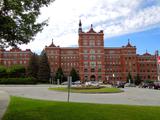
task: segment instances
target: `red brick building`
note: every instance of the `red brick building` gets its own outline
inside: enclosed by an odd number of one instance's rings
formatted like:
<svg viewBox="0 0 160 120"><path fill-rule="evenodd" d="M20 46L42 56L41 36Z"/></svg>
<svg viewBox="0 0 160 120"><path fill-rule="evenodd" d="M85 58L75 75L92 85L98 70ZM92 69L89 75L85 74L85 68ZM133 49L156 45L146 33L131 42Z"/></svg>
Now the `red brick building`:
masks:
<svg viewBox="0 0 160 120"><path fill-rule="evenodd" d="M24 51L16 47L17 48L13 48L9 50L6 50L1 48L0 51L0 65L8 66L15 65L22 65L26 67L28 66L29 60L32 54L31 50L29 49L24 50Z"/></svg>
<svg viewBox="0 0 160 120"><path fill-rule="evenodd" d="M128 73L130 72L133 78L137 76L138 73L141 76L142 80L157 80L157 64L156 55L152 55L147 52L146 53L142 55L138 55L136 52L136 47L131 45L129 41L127 45L125 46L113 48L109 47L104 47L104 34L102 30L98 32L94 31L92 24L89 30L90 31L85 32L83 31L81 21L79 23L79 27L78 32L79 36L78 43L79 47L75 48L69 47L63 47L55 46L52 41L51 45L45 47L45 51L47 54L49 61L51 69L51 71L54 75L58 68L60 67L62 68L65 75L68 76L72 68L72 67L76 69L80 76L81 81L96 80L104 81L108 82L119 81L126 81Z"/></svg>

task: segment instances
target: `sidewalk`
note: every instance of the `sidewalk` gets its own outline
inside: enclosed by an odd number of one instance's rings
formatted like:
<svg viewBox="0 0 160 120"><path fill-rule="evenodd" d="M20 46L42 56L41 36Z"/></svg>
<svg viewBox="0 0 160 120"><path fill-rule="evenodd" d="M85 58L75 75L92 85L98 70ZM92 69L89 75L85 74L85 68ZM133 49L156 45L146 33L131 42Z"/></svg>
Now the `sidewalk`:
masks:
<svg viewBox="0 0 160 120"><path fill-rule="evenodd" d="M6 110L9 103L10 98L9 97L8 93L3 91L0 91L0 120L1 120Z"/></svg>

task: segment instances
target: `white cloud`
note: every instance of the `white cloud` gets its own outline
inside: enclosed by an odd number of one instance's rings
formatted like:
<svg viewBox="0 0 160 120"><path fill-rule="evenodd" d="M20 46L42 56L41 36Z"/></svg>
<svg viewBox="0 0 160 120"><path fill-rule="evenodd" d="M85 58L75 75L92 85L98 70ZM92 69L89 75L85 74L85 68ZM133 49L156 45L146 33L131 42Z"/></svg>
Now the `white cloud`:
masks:
<svg viewBox="0 0 160 120"><path fill-rule="evenodd" d="M98 31L102 29L105 33L106 37L110 37L139 31L151 28L156 25L160 25L160 4L157 2L160 0L155 0L147 1L148 6L142 7L146 4L146 0L91 0L93 1L87 0L57 0L51 5L47 8L42 8L42 14L37 21L42 21L49 18L49 26L44 28L43 32L37 34L35 41L31 42L30 44L21 46L21 48L31 48L32 51L38 52L42 50L45 46L50 44L53 37L55 45L66 46L73 46L78 44L78 25L79 19L82 19L83 30L88 30L91 24L93 24L95 30ZM150 7L150 2L154 3Z"/></svg>

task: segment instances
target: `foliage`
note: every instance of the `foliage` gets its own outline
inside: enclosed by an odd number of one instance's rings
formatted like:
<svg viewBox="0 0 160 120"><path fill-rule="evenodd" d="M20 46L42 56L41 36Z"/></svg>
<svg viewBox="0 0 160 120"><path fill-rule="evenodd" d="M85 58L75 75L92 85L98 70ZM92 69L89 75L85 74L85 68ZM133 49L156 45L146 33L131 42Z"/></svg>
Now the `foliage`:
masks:
<svg viewBox="0 0 160 120"><path fill-rule="evenodd" d="M29 77L27 78L0 78L0 84L35 84L36 82L35 78Z"/></svg>
<svg viewBox="0 0 160 120"><path fill-rule="evenodd" d="M37 54L33 53L30 59L29 64L27 70L27 76L31 77L38 78L39 62L39 56Z"/></svg>
<svg viewBox="0 0 160 120"><path fill-rule="evenodd" d="M15 46L18 44L26 44L30 42L30 40L33 40L35 35L39 32L42 31L44 26L47 25L47 21L46 20L40 23L37 22L37 19L40 14L40 8L46 6L47 6L52 2L55 0L1 0L0 5L0 46L2 47L10 45L11 46Z"/></svg>
<svg viewBox="0 0 160 120"><path fill-rule="evenodd" d="M37 100L25 98L11 96L11 98L10 103L6 112L2 120L159 120L160 108L160 106L144 106L124 105L103 104L80 103L76 103L70 102L71 103L65 102L61 102L49 101Z"/></svg>
<svg viewBox="0 0 160 120"><path fill-rule="evenodd" d="M50 68L48 60L46 53L42 53L40 57L39 63L39 67L38 76L39 82L48 83L50 78Z"/></svg>
<svg viewBox="0 0 160 120"><path fill-rule="evenodd" d="M127 83L130 83L128 82L133 83L133 81L131 73L129 71L127 78Z"/></svg>
<svg viewBox="0 0 160 120"><path fill-rule="evenodd" d="M92 86L88 86L86 87L72 87L70 91L74 93L115 93L124 92L118 88L114 88L100 87ZM61 91L66 92L68 91L68 88L64 87L57 87L53 88L48 88L51 90Z"/></svg>
<svg viewBox="0 0 160 120"><path fill-rule="evenodd" d="M0 78L2 78L6 76L7 74L7 70L5 66L0 66Z"/></svg>
<svg viewBox="0 0 160 120"><path fill-rule="evenodd" d="M26 71L24 66L20 65L14 65L10 67L7 69L8 78L9 77L25 77L25 73Z"/></svg>
<svg viewBox="0 0 160 120"><path fill-rule="evenodd" d="M79 78L79 77L76 70L73 68L72 69L70 72L70 76L72 76L72 82L74 82L78 80Z"/></svg>
<svg viewBox="0 0 160 120"><path fill-rule="evenodd" d="M144 83L153 83L155 81L153 80L144 80Z"/></svg>
<svg viewBox="0 0 160 120"><path fill-rule="evenodd" d="M142 81L142 80L139 74L137 74L137 76L135 78L135 85L139 85Z"/></svg>
<svg viewBox="0 0 160 120"><path fill-rule="evenodd" d="M56 72L55 80L59 79L60 80L60 84L61 83L65 80L63 79L64 77L63 71L61 67L59 67Z"/></svg>

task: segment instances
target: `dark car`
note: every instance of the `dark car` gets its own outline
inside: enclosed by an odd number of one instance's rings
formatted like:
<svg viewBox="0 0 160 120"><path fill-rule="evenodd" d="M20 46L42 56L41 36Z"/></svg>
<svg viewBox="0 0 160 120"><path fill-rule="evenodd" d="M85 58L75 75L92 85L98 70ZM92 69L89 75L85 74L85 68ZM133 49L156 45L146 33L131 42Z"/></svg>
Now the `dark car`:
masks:
<svg viewBox="0 0 160 120"><path fill-rule="evenodd" d="M160 87L160 82L154 82L154 89L159 89Z"/></svg>
<svg viewBox="0 0 160 120"><path fill-rule="evenodd" d="M124 88L125 84L125 83L122 82L118 84L115 86L118 88Z"/></svg>

